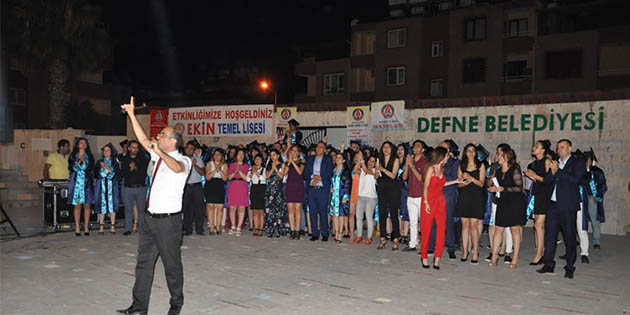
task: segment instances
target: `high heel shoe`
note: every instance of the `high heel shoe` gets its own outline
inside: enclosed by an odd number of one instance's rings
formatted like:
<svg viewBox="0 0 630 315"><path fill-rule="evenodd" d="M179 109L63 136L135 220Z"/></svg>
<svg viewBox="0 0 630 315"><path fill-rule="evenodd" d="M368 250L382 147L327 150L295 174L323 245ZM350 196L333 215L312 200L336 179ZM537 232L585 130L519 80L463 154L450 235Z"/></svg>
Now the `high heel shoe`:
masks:
<svg viewBox="0 0 630 315"><path fill-rule="evenodd" d="M490 264L489 262L489 267L492 268L496 267L496 266L498 259L497 257L497 260L492 260L492 258Z"/></svg>
<svg viewBox="0 0 630 315"><path fill-rule="evenodd" d="M397 238L396 237L393 241L392 247L392 251L394 251L398 250L399 246L399 239Z"/></svg>
<svg viewBox="0 0 630 315"><path fill-rule="evenodd" d="M430 267L431 266L427 263L426 265L422 259L421 261L422 267L425 269L429 269Z"/></svg>
<svg viewBox="0 0 630 315"><path fill-rule="evenodd" d="M434 263L433 268L434 269L439 270L440 268L440 266L439 265L435 265Z"/></svg>
<svg viewBox="0 0 630 315"><path fill-rule="evenodd" d="M517 264L513 263L512 263L510 264L509 265L509 269L513 270L517 268Z"/></svg>
<svg viewBox="0 0 630 315"><path fill-rule="evenodd" d="M81 233L79 232L75 232L75 236L78 236L76 237L81 236Z"/></svg>
<svg viewBox="0 0 630 315"><path fill-rule="evenodd" d="M99 225L99 230L98 234L100 235L104 235L104 224L102 223L100 224Z"/></svg>
<svg viewBox="0 0 630 315"><path fill-rule="evenodd" d="M536 262L533 261L529 263L529 265L534 266L538 265L542 265L543 264L542 259L542 258L540 259Z"/></svg>
<svg viewBox="0 0 630 315"><path fill-rule="evenodd" d="M385 246L387 242L387 239L385 238L381 238L379 245L377 246L377 250L382 250Z"/></svg>
<svg viewBox="0 0 630 315"><path fill-rule="evenodd" d="M468 258L468 254L464 257L463 255L462 258L459 260L462 262L466 262Z"/></svg>

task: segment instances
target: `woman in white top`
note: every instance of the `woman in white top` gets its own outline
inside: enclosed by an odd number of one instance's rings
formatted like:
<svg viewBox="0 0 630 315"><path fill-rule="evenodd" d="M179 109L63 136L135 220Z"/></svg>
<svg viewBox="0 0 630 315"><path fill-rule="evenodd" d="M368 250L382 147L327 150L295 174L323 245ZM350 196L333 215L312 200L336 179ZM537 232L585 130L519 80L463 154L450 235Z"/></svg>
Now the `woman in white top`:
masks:
<svg viewBox="0 0 630 315"><path fill-rule="evenodd" d="M205 165L206 172L205 176L206 182L204 189L204 193L207 205L207 217L209 225L209 235L221 234L226 218L226 211L224 211L225 189L225 185L228 175L227 164L225 161L223 150L218 148L214 150L212 159ZM219 228L219 223L221 224Z"/></svg>
<svg viewBox="0 0 630 315"><path fill-rule="evenodd" d="M359 188L356 215L356 222L357 226L356 231L357 237L353 243L358 244L363 241L362 235L363 227L363 217L366 217L368 229L367 230L367 237L365 243L366 245L370 245L373 240L372 238L374 226L374 213L377 202L376 182L375 175L376 171L375 167L376 163L376 157L372 155L367 158L367 164L363 161L361 161L361 172L359 178Z"/></svg>
<svg viewBox="0 0 630 315"><path fill-rule="evenodd" d="M263 157L260 155L256 155L253 161L253 165L250 169L247 175L247 181L251 183L250 190L250 208L253 213L252 218L254 230L253 236L262 236L263 234L264 211L265 205L265 194L267 186L266 175L266 171L263 165Z"/></svg>

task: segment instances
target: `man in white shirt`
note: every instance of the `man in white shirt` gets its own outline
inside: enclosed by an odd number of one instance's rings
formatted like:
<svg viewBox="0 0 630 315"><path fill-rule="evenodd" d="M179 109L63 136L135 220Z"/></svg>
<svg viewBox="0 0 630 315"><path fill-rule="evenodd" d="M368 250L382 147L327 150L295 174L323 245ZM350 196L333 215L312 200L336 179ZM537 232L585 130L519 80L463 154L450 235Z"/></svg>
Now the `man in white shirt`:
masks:
<svg viewBox="0 0 630 315"><path fill-rule="evenodd" d="M171 295L169 315L179 314L183 305L183 269L181 260L182 222L182 216L181 212L183 191L191 168L192 161L178 152L177 148L182 145L182 136L171 127L164 128L158 135L156 140L150 141L135 116L134 109L134 99L132 95L130 104L121 105L128 115L138 142L151 154L151 160L155 162L153 177L149 191L147 203L147 211L143 217L139 238L138 252L132 305L126 309L116 311L120 314L147 314L156 260L160 256L164 266L167 285Z"/></svg>

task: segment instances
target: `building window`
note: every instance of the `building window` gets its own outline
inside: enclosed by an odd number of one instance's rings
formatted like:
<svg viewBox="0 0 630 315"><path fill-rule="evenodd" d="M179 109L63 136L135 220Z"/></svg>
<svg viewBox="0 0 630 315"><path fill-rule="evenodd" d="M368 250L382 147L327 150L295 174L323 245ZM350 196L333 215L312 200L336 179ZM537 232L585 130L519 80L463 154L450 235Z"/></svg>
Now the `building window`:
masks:
<svg viewBox="0 0 630 315"><path fill-rule="evenodd" d="M20 88L8 88L8 103L12 105L15 105L24 106L26 102L25 98L26 98L25 94L25 90Z"/></svg>
<svg viewBox="0 0 630 315"><path fill-rule="evenodd" d="M515 80L522 79L528 76L527 71L527 60L519 60L517 61L512 61L504 63L504 80L508 81L509 80Z"/></svg>
<svg viewBox="0 0 630 315"><path fill-rule="evenodd" d="M388 48L406 47L406 30L407 29L404 28L400 29L392 30L388 31Z"/></svg>
<svg viewBox="0 0 630 315"><path fill-rule="evenodd" d="M441 41L433 41L432 44L432 57L439 57L443 56L443 41L439 40Z"/></svg>
<svg viewBox="0 0 630 315"><path fill-rule="evenodd" d="M475 18L473 19L469 19L465 21L465 41L485 40L487 38L486 33L487 18Z"/></svg>
<svg viewBox="0 0 630 315"><path fill-rule="evenodd" d="M529 19L525 18L523 19L519 19L511 20L505 23L505 37L512 37L527 36L528 34L528 20Z"/></svg>
<svg viewBox="0 0 630 315"><path fill-rule="evenodd" d="M335 73L331 74L324 74L324 95L327 96L340 95L344 94L345 86L345 77L344 73Z"/></svg>
<svg viewBox="0 0 630 315"><path fill-rule="evenodd" d="M545 57L545 79L564 79L577 78L581 77L582 59L582 50L567 50L565 51L546 52Z"/></svg>
<svg viewBox="0 0 630 315"><path fill-rule="evenodd" d="M444 84L443 79L434 79L432 80L431 81L431 94L429 94L433 97L437 97L444 96Z"/></svg>
<svg viewBox="0 0 630 315"><path fill-rule="evenodd" d="M463 61L463 83L472 83L485 82L486 66L486 62L485 58L477 58L475 59L467 59Z"/></svg>
<svg viewBox="0 0 630 315"><path fill-rule="evenodd" d="M391 68L387 68L387 85L390 86L402 85L405 84L405 67L389 67Z"/></svg>

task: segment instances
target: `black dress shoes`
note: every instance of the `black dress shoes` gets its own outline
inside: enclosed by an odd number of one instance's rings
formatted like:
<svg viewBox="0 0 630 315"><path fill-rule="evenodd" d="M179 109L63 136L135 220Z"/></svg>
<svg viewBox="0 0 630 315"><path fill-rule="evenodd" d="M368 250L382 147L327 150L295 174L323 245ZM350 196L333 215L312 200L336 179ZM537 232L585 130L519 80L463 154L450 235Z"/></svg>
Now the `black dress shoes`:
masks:
<svg viewBox="0 0 630 315"><path fill-rule="evenodd" d="M115 311L119 314L135 314L146 315L148 314L147 310L138 309L132 305L129 308L121 310L119 310Z"/></svg>
<svg viewBox="0 0 630 315"><path fill-rule="evenodd" d="M558 257L559 259L566 260L567 259L567 255L565 254L563 255L562 255Z"/></svg>
<svg viewBox="0 0 630 315"><path fill-rule="evenodd" d="M581 262L587 264L591 263L590 262L588 258L589 257L585 255L581 255Z"/></svg>
<svg viewBox="0 0 630 315"><path fill-rule="evenodd" d="M180 314L181 310L183 305L171 305L168 311L167 315L176 315Z"/></svg>
<svg viewBox="0 0 630 315"><path fill-rule="evenodd" d="M456 258L456 256L454 252L450 251L448 251L449 259L450 260L455 260Z"/></svg>
<svg viewBox="0 0 630 315"><path fill-rule="evenodd" d="M132 232L130 231L125 231L123 234L123 235L128 236L132 234Z"/></svg>
<svg viewBox="0 0 630 315"><path fill-rule="evenodd" d="M328 236L323 236L325 237L322 237L321 241L323 242L327 242L328 240Z"/></svg>
<svg viewBox="0 0 630 315"><path fill-rule="evenodd" d="M565 270L565 274L564 277L569 279L573 279L574 275L574 270Z"/></svg>
<svg viewBox="0 0 630 315"><path fill-rule="evenodd" d="M554 269L547 265L542 265L544 266L540 269L536 270L538 273L543 274L548 273L552 274L554 273Z"/></svg>
<svg viewBox="0 0 630 315"><path fill-rule="evenodd" d="M316 237L312 236L310 239L310 241L315 241L319 239L320 238Z"/></svg>
<svg viewBox="0 0 630 315"><path fill-rule="evenodd" d="M417 251L417 248L413 247L407 247L402 250L404 252L413 252Z"/></svg>

